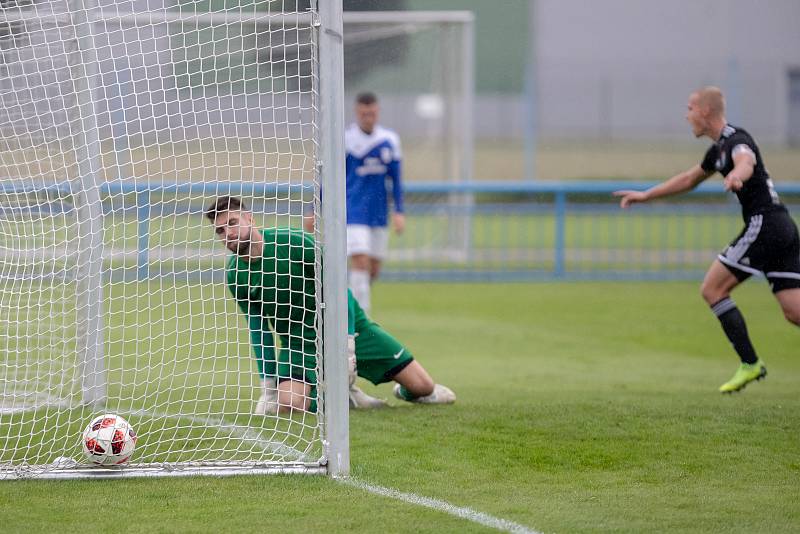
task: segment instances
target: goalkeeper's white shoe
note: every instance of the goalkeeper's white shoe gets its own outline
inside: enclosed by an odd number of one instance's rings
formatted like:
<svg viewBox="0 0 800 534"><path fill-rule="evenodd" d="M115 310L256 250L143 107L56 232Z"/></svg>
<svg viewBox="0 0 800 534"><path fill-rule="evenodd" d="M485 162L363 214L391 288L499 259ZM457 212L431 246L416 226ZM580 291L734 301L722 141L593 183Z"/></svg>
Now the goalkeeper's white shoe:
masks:
<svg viewBox="0 0 800 534"><path fill-rule="evenodd" d="M351 384L349 388L349 405L351 408L362 409L375 409L387 407L387 403L384 400L373 397L365 393L356 384Z"/></svg>
<svg viewBox="0 0 800 534"><path fill-rule="evenodd" d="M456 400L456 396L453 391L447 387L440 384L435 384L433 392L429 395L410 399L403 395L401 391L402 386L398 383L396 383L393 391L396 398L410 402L425 404L453 404Z"/></svg>
<svg viewBox="0 0 800 534"><path fill-rule="evenodd" d="M264 416L265 415L277 415L279 406L278 403L278 394L276 381L272 379L263 379L261 385L262 389L262 393L258 400L254 409L254 415Z"/></svg>

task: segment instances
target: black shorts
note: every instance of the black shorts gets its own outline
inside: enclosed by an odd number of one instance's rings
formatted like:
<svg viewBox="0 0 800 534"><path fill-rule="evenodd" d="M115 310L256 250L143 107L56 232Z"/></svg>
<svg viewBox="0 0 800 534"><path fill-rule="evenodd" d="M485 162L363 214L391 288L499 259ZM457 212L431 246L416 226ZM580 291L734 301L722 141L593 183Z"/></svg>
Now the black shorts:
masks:
<svg viewBox="0 0 800 534"><path fill-rule="evenodd" d="M755 273L765 275L774 293L787 289L800 288L800 239L796 225L787 211L777 210L773 212L753 215L749 220L747 225L718 258L739 281L745 280Z"/></svg>

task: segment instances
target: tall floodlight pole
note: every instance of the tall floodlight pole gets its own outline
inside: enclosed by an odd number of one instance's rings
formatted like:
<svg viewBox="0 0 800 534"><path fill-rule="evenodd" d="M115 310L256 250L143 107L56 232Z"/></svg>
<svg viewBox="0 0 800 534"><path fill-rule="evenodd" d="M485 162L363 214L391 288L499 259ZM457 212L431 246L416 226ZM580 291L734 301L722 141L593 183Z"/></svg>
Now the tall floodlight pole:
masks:
<svg viewBox="0 0 800 534"><path fill-rule="evenodd" d="M347 346L346 233L344 133L343 35L342 0L320 0L319 5L319 23L317 27L319 43L320 163L318 167L324 199L322 203L322 233L324 237L322 282L323 306L323 358L325 385L325 407L328 472L333 477L349 476L349 434L348 377L346 356Z"/></svg>
<svg viewBox="0 0 800 534"><path fill-rule="evenodd" d="M536 81L537 77L536 66L536 49L535 45L536 37L536 0L529 0L528 7L528 38L527 55L525 74L525 95L524 93L526 116L524 132L525 168L524 178L529 181L536 180L536 162L538 129Z"/></svg>
<svg viewBox="0 0 800 534"><path fill-rule="evenodd" d="M726 115L732 124L740 124L742 120L742 78L741 74L740 63L736 55L732 55L728 60L727 67Z"/></svg>

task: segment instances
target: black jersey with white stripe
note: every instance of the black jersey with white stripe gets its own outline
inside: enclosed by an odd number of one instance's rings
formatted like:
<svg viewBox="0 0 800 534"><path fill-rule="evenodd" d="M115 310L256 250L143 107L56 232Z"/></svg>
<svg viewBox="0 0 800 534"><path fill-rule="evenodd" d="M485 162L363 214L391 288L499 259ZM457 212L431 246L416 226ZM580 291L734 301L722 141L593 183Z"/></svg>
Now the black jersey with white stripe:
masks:
<svg viewBox="0 0 800 534"><path fill-rule="evenodd" d="M767 213L777 209L781 210L785 209L779 199L765 166L758 147L750 134L740 128L726 124L718 141L708 149L701 164L702 169L707 172L719 172L726 177L734 168L733 156L740 153L746 153L751 154L755 162L752 176L744 182L743 187L736 194L742 207L742 214L745 221L755 214Z"/></svg>

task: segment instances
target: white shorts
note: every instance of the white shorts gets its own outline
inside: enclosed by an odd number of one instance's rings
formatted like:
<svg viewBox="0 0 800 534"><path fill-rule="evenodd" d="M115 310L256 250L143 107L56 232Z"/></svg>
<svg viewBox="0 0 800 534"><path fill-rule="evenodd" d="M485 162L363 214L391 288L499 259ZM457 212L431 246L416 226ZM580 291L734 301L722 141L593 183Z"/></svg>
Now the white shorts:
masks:
<svg viewBox="0 0 800 534"><path fill-rule="evenodd" d="M347 238L347 256L363 254L381 260L385 259L388 249L388 227L372 227L365 225L351 224L346 226Z"/></svg>

